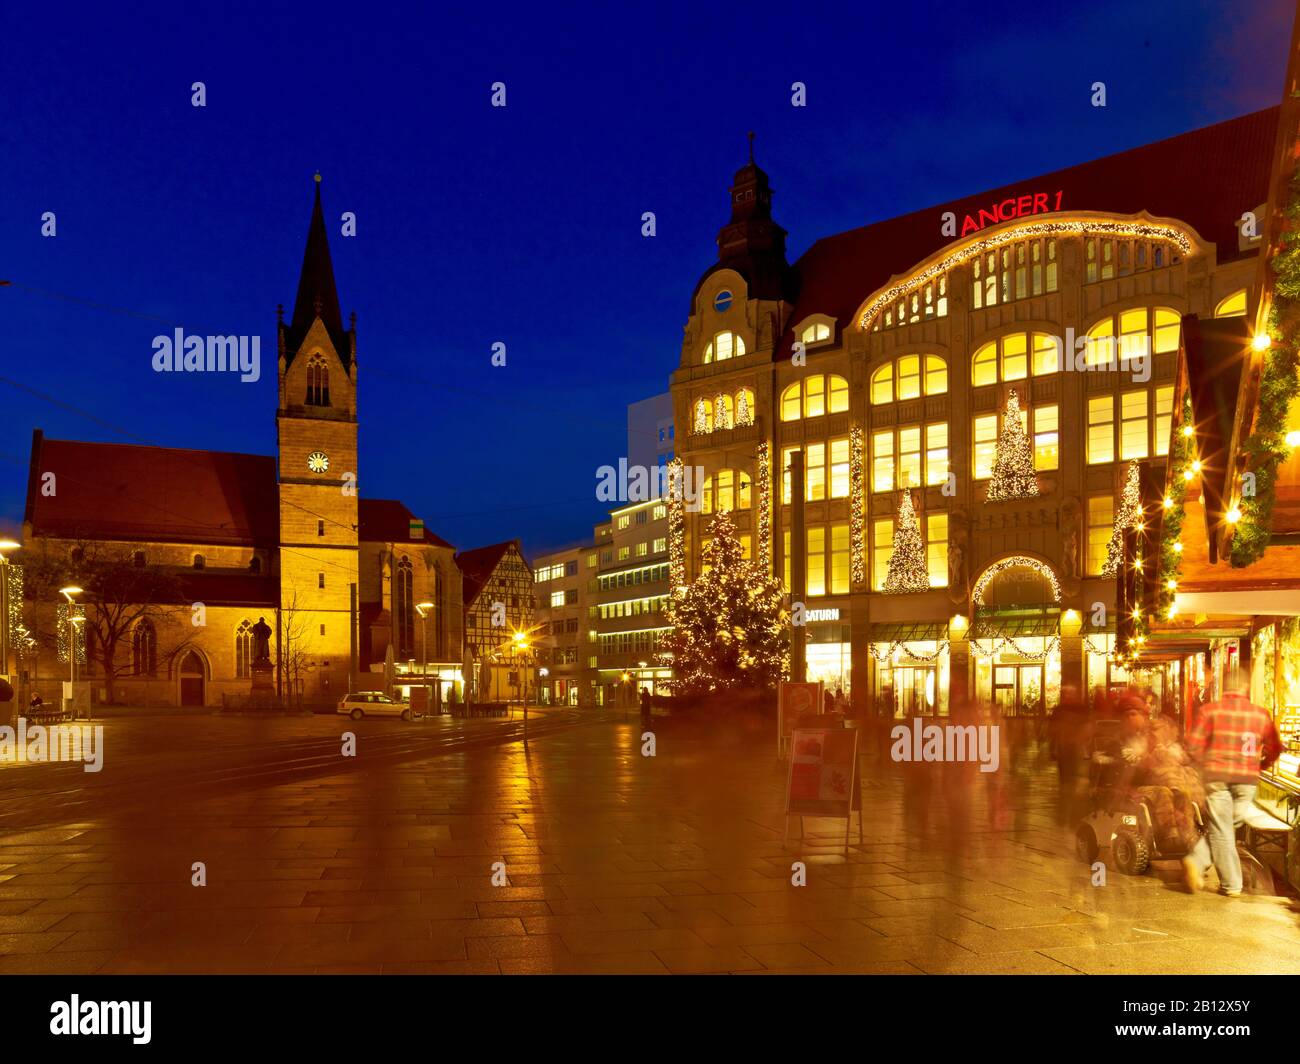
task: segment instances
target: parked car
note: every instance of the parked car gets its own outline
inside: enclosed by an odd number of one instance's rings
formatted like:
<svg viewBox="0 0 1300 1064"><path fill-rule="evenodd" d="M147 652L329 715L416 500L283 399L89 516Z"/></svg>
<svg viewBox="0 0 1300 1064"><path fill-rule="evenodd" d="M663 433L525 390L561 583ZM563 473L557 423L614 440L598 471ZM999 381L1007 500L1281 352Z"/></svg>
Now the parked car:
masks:
<svg viewBox="0 0 1300 1064"><path fill-rule="evenodd" d="M411 720L411 712L409 704L391 699L380 691L364 691L347 694L338 704L337 713L350 715L356 721L368 716L395 716L405 720Z"/></svg>

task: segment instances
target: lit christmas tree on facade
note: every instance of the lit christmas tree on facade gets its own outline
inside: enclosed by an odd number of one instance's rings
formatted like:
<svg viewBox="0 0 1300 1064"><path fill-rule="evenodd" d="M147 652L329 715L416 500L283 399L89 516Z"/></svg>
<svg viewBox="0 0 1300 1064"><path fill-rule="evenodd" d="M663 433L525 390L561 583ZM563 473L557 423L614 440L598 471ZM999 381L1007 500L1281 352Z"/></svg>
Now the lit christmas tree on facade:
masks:
<svg viewBox="0 0 1300 1064"><path fill-rule="evenodd" d="M905 490L900 501L898 520L883 590L887 593L908 593L928 590L930 586L924 546L921 537L918 519L914 509L909 491Z"/></svg>
<svg viewBox="0 0 1300 1064"><path fill-rule="evenodd" d="M988 502L1035 497L1040 493L1035 473L1033 449L1023 421L1017 392L1012 390L1009 396L996 451L996 455L987 494Z"/></svg>
<svg viewBox="0 0 1300 1064"><path fill-rule="evenodd" d="M1102 576L1113 577L1118 573L1123 557L1123 535L1125 530L1136 525L1140 512L1140 496L1139 469L1137 461L1130 461L1126 473L1126 478L1119 509L1116 515L1113 532L1107 548L1107 554L1102 571Z"/></svg>

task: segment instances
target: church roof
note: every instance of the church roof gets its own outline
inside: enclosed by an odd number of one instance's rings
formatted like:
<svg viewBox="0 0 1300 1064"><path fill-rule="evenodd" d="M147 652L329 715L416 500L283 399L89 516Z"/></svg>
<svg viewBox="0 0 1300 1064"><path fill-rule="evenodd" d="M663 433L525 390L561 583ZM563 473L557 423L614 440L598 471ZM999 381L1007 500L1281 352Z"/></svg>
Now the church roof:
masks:
<svg viewBox="0 0 1300 1064"><path fill-rule="evenodd" d="M349 368L351 361L351 344L343 322L329 247L321 199L320 178L316 175L315 198L292 317L285 335L285 355L291 361L316 318L320 317L345 368Z"/></svg>
<svg viewBox="0 0 1300 1064"><path fill-rule="evenodd" d="M954 238L941 235L941 214L947 210L955 213L959 234L963 219L995 204L1036 193L1060 194L1061 209L1134 214L1142 211L1188 223L1206 240L1215 243L1219 263L1256 253L1238 251L1237 220L1266 201L1279 110L1273 107L1149 144L817 240L795 263L799 292L787 330L778 347L778 358L790 358L794 327L814 313L828 314L847 328L860 305L894 276L905 273Z"/></svg>
<svg viewBox="0 0 1300 1064"><path fill-rule="evenodd" d="M522 553L518 539L460 552L455 556L455 560L463 575L463 603L466 608L470 607L490 578L493 572L512 547Z"/></svg>
<svg viewBox="0 0 1300 1064"><path fill-rule="evenodd" d="M34 431L25 518L33 534L53 537L274 547L278 541L278 490L275 458L269 456L136 445L45 439L40 429ZM54 492L44 494L47 482Z"/></svg>
<svg viewBox="0 0 1300 1064"><path fill-rule="evenodd" d="M391 543L420 542L451 549L452 545L425 527L419 536L412 539L410 526L412 521L419 520L404 504L397 500L371 499L359 499L359 539L365 542L384 542Z"/></svg>

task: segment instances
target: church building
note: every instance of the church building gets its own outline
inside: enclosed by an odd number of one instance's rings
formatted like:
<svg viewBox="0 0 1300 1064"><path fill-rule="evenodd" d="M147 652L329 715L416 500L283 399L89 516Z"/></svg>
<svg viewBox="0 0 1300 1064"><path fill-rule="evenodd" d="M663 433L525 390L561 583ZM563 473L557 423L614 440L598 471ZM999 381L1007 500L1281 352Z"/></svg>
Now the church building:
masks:
<svg viewBox="0 0 1300 1064"><path fill-rule="evenodd" d="M380 689L386 659L409 680L437 674L442 699L461 694L462 632L461 578L450 546L398 501L358 497L358 359L355 314L344 324L329 249L318 174L313 209L292 316L277 325L277 452L275 456L47 439L39 429L34 434L21 550L12 559L26 574L23 625L31 637L14 670L24 691L56 703L71 672L68 612L78 676L94 698L130 704L237 705L250 694L258 620L271 627L269 652L277 691L284 700L324 706L354 689ZM58 593L60 583L82 587L71 608Z"/></svg>

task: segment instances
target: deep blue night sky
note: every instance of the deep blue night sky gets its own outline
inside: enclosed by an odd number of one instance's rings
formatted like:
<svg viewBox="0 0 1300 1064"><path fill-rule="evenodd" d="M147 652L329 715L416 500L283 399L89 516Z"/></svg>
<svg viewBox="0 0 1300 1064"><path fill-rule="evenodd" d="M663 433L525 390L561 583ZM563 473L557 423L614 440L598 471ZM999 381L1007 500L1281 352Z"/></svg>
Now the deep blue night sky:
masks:
<svg viewBox="0 0 1300 1064"><path fill-rule="evenodd" d="M0 280L0 374L49 399L0 383L0 529L20 524L32 428L56 437L273 453L275 304L292 305L311 206L312 173L319 168L343 313L358 312L362 494L400 498L461 549L518 536L530 551L580 540L604 511L595 498L595 469L625 453L627 403L666 390L694 282L716 257L714 238L727 217L729 178L746 159L746 130L756 130L756 158L773 178L775 218L789 230L791 259L821 236L1249 112L1278 102L1294 6L1287 2L980 3L827 5L762 3L671 6L413 5L399 18L385 6L308 4L287 15L260 4L110 6L51 21L49 5L9 5L0 34ZM176 324L192 332L262 335L263 380L153 373L151 338ZM337 235L342 211L357 212L358 236ZM1107 82L1108 107L1089 106L1090 84ZM507 83L508 107L489 106L491 82ZM640 214L657 212L658 237L640 237ZM808 107L790 107L790 84L807 83ZM491 344L508 344L507 368L490 366ZM207 83L207 108L190 106L193 81ZM58 236L40 236L42 212L56 212Z"/></svg>

